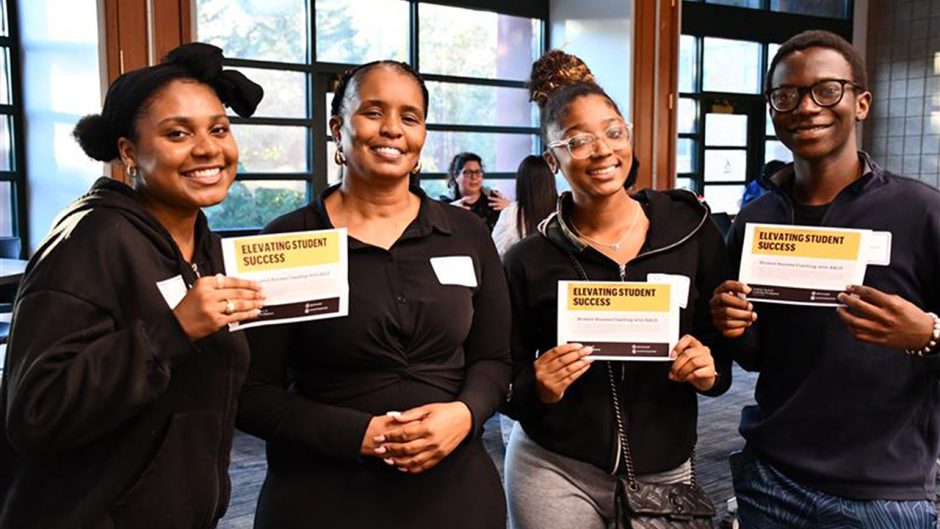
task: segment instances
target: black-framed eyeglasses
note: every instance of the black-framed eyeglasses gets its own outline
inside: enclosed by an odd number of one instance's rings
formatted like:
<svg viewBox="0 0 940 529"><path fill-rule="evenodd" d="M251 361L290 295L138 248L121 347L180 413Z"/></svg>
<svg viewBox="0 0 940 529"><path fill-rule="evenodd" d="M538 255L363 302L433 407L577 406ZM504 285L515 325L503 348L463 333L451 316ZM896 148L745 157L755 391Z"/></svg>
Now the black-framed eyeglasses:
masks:
<svg viewBox="0 0 940 529"><path fill-rule="evenodd" d="M628 123L620 123L607 128L601 137L591 133L580 133L573 136L550 143L545 146L547 150L563 146L567 148L572 158L577 159L582 159L590 157L594 153L595 144L599 139L603 139L607 146L612 150L616 150L624 148L629 145L632 139L632 125Z"/></svg>
<svg viewBox="0 0 940 529"><path fill-rule="evenodd" d="M789 112L797 108L805 95L808 92L815 104L824 108L832 107L838 104L844 96L846 84L855 88L863 88L851 80L837 79L823 79L808 87L786 86L780 86L769 90L766 94L767 101L776 112Z"/></svg>
<svg viewBox="0 0 940 529"><path fill-rule="evenodd" d="M484 172L482 169L474 170L463 169L460 173L463 177L484 177Z"/></svg>

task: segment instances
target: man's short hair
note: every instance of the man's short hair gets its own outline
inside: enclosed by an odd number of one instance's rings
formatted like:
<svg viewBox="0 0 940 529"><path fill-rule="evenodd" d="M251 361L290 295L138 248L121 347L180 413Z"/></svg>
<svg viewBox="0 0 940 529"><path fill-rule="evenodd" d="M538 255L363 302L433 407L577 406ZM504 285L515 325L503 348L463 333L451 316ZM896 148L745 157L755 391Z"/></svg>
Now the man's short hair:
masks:
<svg viewBox="0 0 940 529"><path fill-rule="evenodd" d="M792 53L814 47L830 49L840 53L850 65L853 77L852 81L866 90L868 89L868 78L863 58L855 47L841 36L824 30L808 30L795 35L782 44L771 61L765 80L765 92L769 92L772 87L772 78L778 63Z"/></svg>

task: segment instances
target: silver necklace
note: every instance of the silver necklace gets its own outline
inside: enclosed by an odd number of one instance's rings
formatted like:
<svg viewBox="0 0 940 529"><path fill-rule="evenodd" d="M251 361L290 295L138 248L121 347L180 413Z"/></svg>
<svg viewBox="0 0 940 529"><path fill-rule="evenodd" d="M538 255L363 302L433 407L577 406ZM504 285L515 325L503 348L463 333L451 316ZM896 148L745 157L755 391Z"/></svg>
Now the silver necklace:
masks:
<svg viewBox="0 0 940 529"><path fill-rule="evenodd" d="M583 239L604 247L610 248L611 250L616 252L620 250L621 246L626 239L632 232L639 217L641 206L637 202L633 217L629 225L629 227L621 238L616 243L607 243L598 241L583 234L575 226L575 230L579 238Z"/></svg>

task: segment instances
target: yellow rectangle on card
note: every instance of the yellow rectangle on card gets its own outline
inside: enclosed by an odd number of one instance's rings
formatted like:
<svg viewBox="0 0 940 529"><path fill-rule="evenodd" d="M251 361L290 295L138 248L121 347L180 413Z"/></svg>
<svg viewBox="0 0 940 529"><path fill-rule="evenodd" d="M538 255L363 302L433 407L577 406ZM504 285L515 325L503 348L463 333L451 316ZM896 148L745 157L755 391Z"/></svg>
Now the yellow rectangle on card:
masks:
<svg viewBox="0 0 940 529"><path fill-rule="evenodd" d="M670 312L670 285L666 284L642 283L615 283L582 282L568 284L568 311L612 311L635 312Z"/></svg>
<svg viewBox="0 0 940 529"><path fill-rule="evenodd" d="M235 245L238 273L266 271L336 263L340 262L340 247L339 232L334 230L323 230L325 231L241 238Z"/></svg>
<svg viewBox="0 0 940 529"><path fill-rule="evenodd" d="M755 227L752 245L752 254L786 256L798 258L812 258L842 260L856 260L859 255L862 233L857 231L819 230L811 230L795 228Z"/></svg>

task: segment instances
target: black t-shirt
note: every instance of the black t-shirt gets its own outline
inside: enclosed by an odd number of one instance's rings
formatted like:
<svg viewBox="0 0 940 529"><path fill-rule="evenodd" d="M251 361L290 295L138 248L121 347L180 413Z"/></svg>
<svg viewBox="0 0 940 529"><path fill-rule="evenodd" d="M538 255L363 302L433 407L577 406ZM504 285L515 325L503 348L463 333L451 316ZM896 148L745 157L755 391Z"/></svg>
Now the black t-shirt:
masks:
<svg viewBox="0 0 940 529"><path fill-rule="evenodd" d="M832 202L820 205L809 205L800 203L793 201L794 213L794 220L796 225L815 226L821 226L824 219L831 205Z"/></svg>

